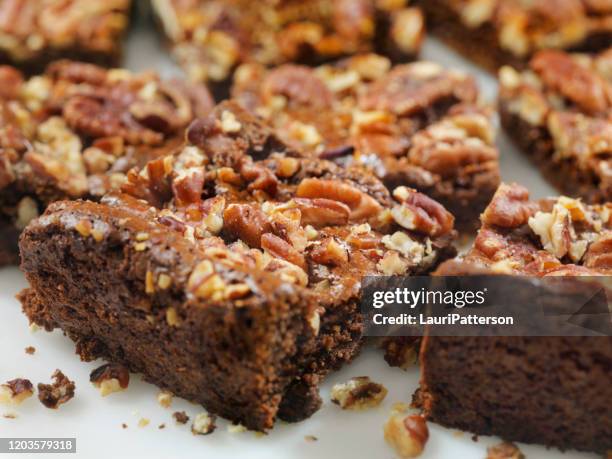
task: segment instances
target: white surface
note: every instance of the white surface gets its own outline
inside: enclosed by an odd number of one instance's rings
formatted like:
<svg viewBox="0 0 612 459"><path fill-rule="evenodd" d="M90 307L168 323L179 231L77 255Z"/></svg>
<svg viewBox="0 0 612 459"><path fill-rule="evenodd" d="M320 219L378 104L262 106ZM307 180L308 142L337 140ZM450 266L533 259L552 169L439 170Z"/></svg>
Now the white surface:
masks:
<svg viewBox="0 0 612 459"><path fill-rule="evenodd" d="M192 436L188 425L177 426L170 415L175 411L184 410L193 418L202 408L176 398L171 408L165 409L158 405L156 399L158 389L134 375L127 391L102 398L88 381L90 371L101 363L81 363L75 353L73 343L58 332L48 333L41 331L32 335L14 295L27 284L16 268L0 269L0 383L18 377L28 378L34 383L50 381L50 376L57 367L77 383L76 397L57 411L45 409L34 396L16 409L0 407L0 414L14 412L18 419L6 419L0 416L0 437L77 437L77 454L51 456L108 459L114 457L172 458L191 457L220 459L242 457L271 459L280 458L348 458L355 459L392 458L395 454L383 441L382 427L394 402L409 402L417 385L418 371L417 367L406 372L388 367L377 350L368 349L351 365L332 375L323 386L322 393L325 403L322 409L307 421L292 425L279 423L269 435L262 437L249 432L234 434L227 433L227 421L220 420L216 433L208 436ZM345 412L329 402L329 390L333 384L358 375L367 375L389 388L389 395L378 409L362 412ZM471 434L455 432L430 424L430 438L422 459L445 458L485 458L487 446L497 443L499 439L482 437L476 442L472 441ZM133 70L155 69L167 76L179 73L163 51L154 31L139 27L131 32L125 64ZM553 194L553 190L545 184L534 169L501 136L499 140L503 179L518 181L528 186L535 198ZM493 100L496 92L494 78L483 73L436 42L431 40L426 43L424 56L448 65L473 71L477 74L487 98ZM555 450L548 451L543 447L519 445L527 457L548 459L591 458L596 456L571 452L563 454ZM31 345L37 348L34 356L25 355L24 348ZM141 418L150 419L148 427L140 428L136 425ZM306 442L305 435L316 435L318 442ZM167 424L164 430L157 429L161 423ZM128 429L122 429L121 423L128 423ZM28 455L13 455L22 459Z"/></svg>

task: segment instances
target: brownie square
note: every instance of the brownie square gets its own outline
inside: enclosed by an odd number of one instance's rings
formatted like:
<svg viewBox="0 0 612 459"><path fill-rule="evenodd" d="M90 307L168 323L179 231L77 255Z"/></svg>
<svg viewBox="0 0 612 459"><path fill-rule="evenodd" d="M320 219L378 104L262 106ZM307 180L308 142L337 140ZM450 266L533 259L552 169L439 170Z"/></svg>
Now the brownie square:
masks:
<svg viewBox="0 0 612 459"><path fill-rule="evenodd" d="M57 61L49 66L45 73L25 79L19 71L9 66L0 67L0 231L4 236L0 243L0 265L18 261L16 240L20 231L51 202L62 199L99 198L109 190L121 186L129 169L181 145L185 129L196 116L206 114L213 106L212 99L205 88L176 81L163 81L153 73L132 74L122 69L107 70L94 65L69 61Z"/></svg>
<svg viewBox="0 0 612 459"><path fill-rule="evenodd" d="M534 56L527 70L519 72L510 67L502 67L499 77L500 84L499 107L503 126L511 138L533 161L547 178L564 193L576 197L581 197L588 202L608 202L612 200L612 84L612 49L598 55L569 54L559 51L542 51Z"/></svg>
<svg viewBox="0 0 612 459"><path fill-rule="evenodd" d="M29 74L41 73L51 61L65 58L89 62L104 66L116 66L120 64L122 41L129 24L129 14L132 0L72 0L66 1L50 0L1 0L0 5L0 63L14 65Z"/></svg>
<svg viewBox="0 0 612 459"><path fill-rule="evenodd" d="M328 161L302 157L285 144L267 126L231 101L219 105L210 116L194 123L187 132L187 144L177 152L151 161L140 171L131 171L121 193L109 193L100 204L80 201L55 203L26 229L21 238L22 267L32 287L20 296L29 320L49 328L59 327L75 340L82 358L104 357L123 364L173 393L204 405L207 410L256 430L268 430L276 417L293 422L311 415L321 404L317 388L321 378L357 355L363 341L363 318L358 307L362 276L379 274L398 275L424 274L455 254L453 218L440 204L404 186L391 195L380 182L360 169L339 167Z"/></svg>
<svg viewBox="0 0 612 459"><path fill-rule="evenodd" d="M424 20L420 10L411 6L408 0L385 2L370 0L343 0L330 2L326 0L293 0L280 2L239 0L152 0L153 10L169 41L175 58L193 81L210 81L216 96L227 92L233 69L243 62L256 62L265 65L276 65L288 62L296 62L311 65L360 52L376 51L387 55L396 60L408 60L418 54L424 35Z"/></svg>
<svg viewBox="0 0 612 459"><path fill-rule="evenodd" d="M393 66L387 58L373 54L363 54L346 59L334 64L312 68L288 64L269 70L258 64L246 64L237 69L231 95L248 109L270 121L284 140L316 157L335 160L342 165L361 165L378 177L392 190L398 186L412 187L440 202L456 217L458 230L473 230L477 227L479 214L490 200L499 184L499 168L498 153L494 143L495 131L490 108L479 103L477 85L472 77L461 72L447 69L436 63L423 61Z"/></svg>
<svg viewBox="0 0 612 459"><path fill-rule="evenodd" d="M612 364L612 338L608 336L556 336L548 337L526 336L475 337L455 336L451 337L427 336L423 339L420 355L421 373L420 389L414 397L428 419L446 426L485 435L498 435L507 440L542 444L563 449L576 449L604 454L612 448L612 421L609 408L612 391L610 380ZM482 217L482 226L472 248L464 255L441 265L434 275L457 276L499 274L536 277L553 276L609 276L612 272L612 203L586 205L579 200L563 197L530 202L527 189L515 184L502 184ZM531 290L518 287L516 293L516 301L532 304Z"/></svg>
<svg viewBox="0 0 612 459"><path fill-rule="evenodd" d="M422 0L418 2L427 17L428 28L443 41L480 65L494 72L502 65L511 65L521 68L525 66L533 54L544 49L554 49L585 52L596 52L609 47L612 42L612 5L609 1L586 0L562 0L558 1L542 0L529 1L511 0Z"/></svg>

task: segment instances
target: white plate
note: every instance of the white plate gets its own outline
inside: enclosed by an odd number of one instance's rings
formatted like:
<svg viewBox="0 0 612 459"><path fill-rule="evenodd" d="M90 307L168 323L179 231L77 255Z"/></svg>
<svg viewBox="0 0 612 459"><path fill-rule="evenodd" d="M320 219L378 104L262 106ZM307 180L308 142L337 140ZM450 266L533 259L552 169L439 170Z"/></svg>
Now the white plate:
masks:
<svg viewBox="0 0 612 459"><path fill-rule="evenodd" d="M0 414L15 412L17 419L0 418L0 437L77 437L77 454L57 455L52 457L108 459L114 457L172 458L191 457L220 459L241 457L273 459L279 458L349 458L354 459L393 458L393 451L383 442L382 427L394 402L409 402L418 382L418 368L406 371L388 367L379 351L369 348L354 363L331 376L322 386L323 408L309 420L293 425L279 423L268 436L257 436L252 433L228 433L226 421L219 421L217 432L208 436L192 436L188 425L177 426L171 416L172 412L185 410L191 417L202 411L200 407L176 398L171 408L165 410L155 401L159 390L134 375L127 391L102 398L89 382L89 373L101 363L81 363L75 353L73 343L59 332L47 333L43 331L32 334L14 296L27 284L17 268L0 269L0 382L19 377L29 378L34 383L50 381L51 374L57 367L77 383L76 397L58 410L45 409L34 396L16 409L0 408ZM389 388L388 396L379 408L362 412L345 412L329 402L329 390L333 384L358 375L367 375ZM473 442L471 434L453 431L430 424L430 438L422 459L485 458L487 446L497 443L500 439L482 437ZM153 30L137 26L130 35L125 65L132 70L156 69L166 76L180 74L164 51ZM501 166L504 180L524 183L536 198L554 194L554 190L543 181L537 172L508 142L502 134L498 144L502 152ZM495 80L430 38L425 45L424 56L450 66L475 72L487 99L494 100L496 92ZM596 456L571 452L565 454L537 446L519 445L528 458L592 458ZM141 418L149 418L150 424L142 429L136 425ZM36 346L36 355L25 355L25 346ZM306 442L306 435L315 435L319 441ZM162 430L157 429L162 422L166 427Z"/></svg>

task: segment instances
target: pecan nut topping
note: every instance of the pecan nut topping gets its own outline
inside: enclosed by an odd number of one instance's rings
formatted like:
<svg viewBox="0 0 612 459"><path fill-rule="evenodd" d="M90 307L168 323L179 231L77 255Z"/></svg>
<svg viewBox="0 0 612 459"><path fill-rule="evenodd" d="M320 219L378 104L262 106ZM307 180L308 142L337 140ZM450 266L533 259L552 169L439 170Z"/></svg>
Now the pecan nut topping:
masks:
<svg viewBox="0 0 612 459"><path fill-rule="evenodd" d="M401 226L407 229L412 230L433 236L437 236L448 234L452 229L454 225L454 217L440 204L423 194L411 189L404 187L397 187L393 193L394 197L399 200L401 204L396 206L392 210L392 214L395 221Z"/></svg>

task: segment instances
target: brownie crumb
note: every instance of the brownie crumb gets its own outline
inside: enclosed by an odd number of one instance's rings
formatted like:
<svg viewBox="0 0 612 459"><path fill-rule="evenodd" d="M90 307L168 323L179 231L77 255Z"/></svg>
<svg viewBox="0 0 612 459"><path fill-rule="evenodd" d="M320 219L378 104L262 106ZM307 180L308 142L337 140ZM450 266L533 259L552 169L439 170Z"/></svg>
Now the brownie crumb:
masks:
<svg viewBox="0 0 612 459"><path fill-rule="evenodd" d="M74 397L76 384L68 378L58 369L52 374L53 384L48 384L38 383L38 397L41 403L48 408L52 409L56 409L62 404L66 403Z"/></svg>
<svg viewBox="0 0 612 459"><path fill-rule="evenodd" d="M95 387L99 389L100 393L103 397L115 392L119 392L128 388L130 378L128 369L122 365L114 364L105 364L92 371L90 374L90 381Z"/></svg>
<svg viewBox="0 0 612 459"><path fill-rule="evenodd" d="M25 353L29 355L34 355L36 351L36 348L32 346L29 346L25 348Z"/></svg>
<svg viewBox="0 0 612 459"><path fill-rule="evenodd" d="M121 425L122 429L127 429L128 427L129 426L125 423L122 423Z"/></svg>
<svg viewBox="0 0 612 459"><path fill-rule="evenodd" d="M159 425L158 428L160 430L166 429L164 428L166 427L165 423L163 423Z"/></svg>
<svg viewBox="0 0 612 459"><path fill-rule="evenodd" d="M515 444L507 442L502 442L487 449L487 454L486 459L524 459L525 457L518 447Z"/></svg>
<svg viewBox="0 0 612 459"><path fill-rule="evenodd" d="M180 412L179 413L178 411L173 413L173 417L175 420L177 424L185 424L189 421L189 417L184 411Z"/></svg>
<svg viewBox="0 0 612 459"><path fill-rule="evenodd" d="M307 435L303 438L308 442L314 442L318 441L318 438L316 436L312 435Z"/></svg>
<svg viewBox="0 0 612 459"><path fill-rule="evenodd" d="M208 435L214 432L216 428L216 416L210 414L206 412L204 412L197 415L192 423L191 430L194 435Z"/></svg>
<svg viewBox="0 0 612 459"><path fill-rule="evenodd" d="M17 414L15 413L9 412L11 413L4 413L2 416L3 418L8 419L15 419L17 418Z"/></svg>
<svg viewBox="0 0 612 459"><path fill-rule="evenodd" d="M387 395L387 389L382 385L372 381L366 376L353 378L345 383L334 385L331 392L331 401L339 406L343 409L347 409L356 410L370 408L378 406Z"/></svg>
<svg viewBox="0 0 612 459"><path fill-rule="evenodd" d="M18 378L1 385L0 386L0 404L18 405L33 395L33 384L27 379Z"/></svg>

